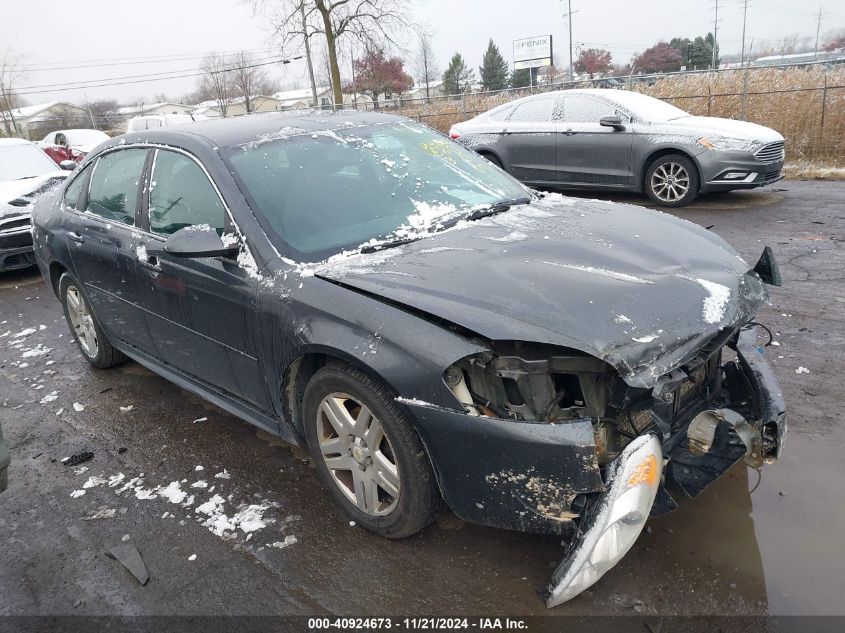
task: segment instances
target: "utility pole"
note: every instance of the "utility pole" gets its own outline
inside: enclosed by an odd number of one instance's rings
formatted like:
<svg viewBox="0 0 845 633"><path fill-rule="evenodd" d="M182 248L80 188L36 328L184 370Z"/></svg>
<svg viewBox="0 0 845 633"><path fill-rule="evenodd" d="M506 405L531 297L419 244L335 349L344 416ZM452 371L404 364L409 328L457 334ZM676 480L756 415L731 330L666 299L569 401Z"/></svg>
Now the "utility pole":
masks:
<svg viewBox="0 0 845 633"><path fill-rule="evenodd" d="M714 71L717 67L717 61L718 57L717 52L718 45L717 44L718 41L717 36L718 24L719 20L718 17L718 13L719 5L718 0L716 0L715 5L714 27L713 36L713 43L712 56L711 67Z"/></svg>
<svg viewBox="0 0 845 633"><path fill-rule="evenodd" d="M573 82L573 50L572 27L572 17L571 0L567 0L568 6L568 16L569 38L569 82Z"/></svg>
<svg viewBox="0 0 845 633"><path fill-rule="evenodd" d="M817 24L817 30L815 43L814 56L814 61L818 61L819 38L821 22L822 14L822 10L821 5L819 8Z"/></svg>
<svg viewBox="0 0 845 633"><path fill-rule="evenodd" d="M85 102L88 113L93 129L97 130L98 129L93 116L89 101L87 97L87 91L84 91Z"/></svg>
<svg viewBox="0 0 845 633"><path fill-rule="evenodd" d="M741 60L741 67L745 62L745 46L746 24L746 20L748 4L748 0L743 0L743 18L742 37Z"/></svg>
<svg viewBox="0 0 845 633"><path fill-rule="evenodd" d="M307 24L305 10L305 0L300 0L299 6L302 23L302 34L303 34L307 65L311 85L312 95L312 106L317 107L317 95L315 79L310 48L310 41Z"/></svg>

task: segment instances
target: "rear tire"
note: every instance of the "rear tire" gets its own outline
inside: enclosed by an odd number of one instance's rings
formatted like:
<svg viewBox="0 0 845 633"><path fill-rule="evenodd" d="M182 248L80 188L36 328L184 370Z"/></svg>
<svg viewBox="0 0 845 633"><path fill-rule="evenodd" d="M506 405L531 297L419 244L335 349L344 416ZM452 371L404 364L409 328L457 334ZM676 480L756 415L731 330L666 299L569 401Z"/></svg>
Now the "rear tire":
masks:
<svg viewBox="0 0 845 633"><path fill-rule="evenodd" d="M699 177L697 169L692 160L682 154L669 154L657 158L648 168L645 175L645 192L652 201L661 206L673 208L684 206L691 203L697 196L699 191Z"/></svg>
<svg viewBox="0 0 845 633"><path fill-rule="evenodd" d="M332 363L318 370L306 387L303 400L303 413L306 441L320 477L344 512L359 525L377 534L393 539L403 538L417 533L433 521L439 511L441 500L432 467L422 444L407 415L397 404L392 393L379 382L361 370L339 363Z"/></svg>
<svg viewBox="0 0 845 633"><path fill-rule="evenodd" d="M111 368L125 361L126 357L123 353L114 348L94 315L89 303L76 279L66 272L61 277L59 281L59 297L63 305L65 317L75 341L81 353L92 366L101 369Z"/></svg>

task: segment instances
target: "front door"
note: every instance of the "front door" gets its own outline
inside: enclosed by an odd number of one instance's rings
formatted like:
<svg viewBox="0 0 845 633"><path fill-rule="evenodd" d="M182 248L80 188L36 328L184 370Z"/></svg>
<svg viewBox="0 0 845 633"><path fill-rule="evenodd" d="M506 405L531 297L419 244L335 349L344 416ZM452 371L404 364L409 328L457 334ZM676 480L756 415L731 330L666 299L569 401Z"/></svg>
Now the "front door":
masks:
<svg viewBox="0 0 845 633"><path fill-rule="evenodd" d="M554 183L557 179L557 138L555 124L552 119L556 99L554 95L543 95L525 101L517 106L508 117L500 141L504 148L503 155L508 171L518 180L529 183Z"/></svg>
<svg viewBox="0 0 845 633"><path fill-rule="evenodd" d="M147 321L160 359L174 368L210 386L235 396L264 410L270 410L269 393L259 361L260 341L257 319L257 280L235 261L224 257L198 258L177 257L162 251L161 247L167 236L182 228L199 225L207 225L236 239L231 221L223 201L205 172L194 158L181 152L159 149L152 161L149 195L142 203L142 226L145 230L144 245L138 254L141 300L147 312Z"/></svg>
<svg viewBox="0 0 845 633"><path fill-rule="evenodd" d="M80 283L97 319L111 337L148 352L152 349L145 318L138 306L138 293L136 259L138 232L134 229L140 196L142 175L149 151L145 148L129 148L105 153L78 175L68 187L63 200L63 228L66 233L75 274Z"/></svg>
<svg viewBox="0 0 845 633"><path fill-rule="evenodd" d="M612 104L601 99L583 95L568 95L564 93L562 97L562 117L557 138L558 181L563 185L629 188L637 184L631 165L633 135L627 117ZM620 116L627 125L623 131L600 125L599 120L605 116Z"/></svg>

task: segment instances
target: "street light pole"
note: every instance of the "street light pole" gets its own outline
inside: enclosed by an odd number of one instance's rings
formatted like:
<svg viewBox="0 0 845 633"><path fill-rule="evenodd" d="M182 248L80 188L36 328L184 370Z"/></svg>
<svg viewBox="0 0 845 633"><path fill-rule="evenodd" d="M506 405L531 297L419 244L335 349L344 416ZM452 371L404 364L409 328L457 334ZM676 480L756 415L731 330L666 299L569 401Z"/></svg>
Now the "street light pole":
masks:
<svg viewBox="0 0 845 633"><path fill-rule="evenodd" d="M573 80L573 51L572 28L572 17L571 0L567 0L568 2L568 9L569 43L569 81L572 82Z"/></svg>

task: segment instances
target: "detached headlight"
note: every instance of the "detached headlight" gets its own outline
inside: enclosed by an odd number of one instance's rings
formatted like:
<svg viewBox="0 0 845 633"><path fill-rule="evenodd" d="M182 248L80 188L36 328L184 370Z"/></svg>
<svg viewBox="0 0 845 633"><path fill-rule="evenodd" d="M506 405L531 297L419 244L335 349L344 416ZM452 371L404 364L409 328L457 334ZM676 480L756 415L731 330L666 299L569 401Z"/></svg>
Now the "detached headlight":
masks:
<svg viewBox="0 0 845 633"><path fill-rule="evenodd" d="M649 515L660 484L663 460L661 446L657 438L652 435L643 435L633 440L609 467L609 486L599 501L596 509L587 520L587 525L580 542L576 543L556 570L549 588L547 606L552 607L563 603L576 596L597 582L604 574L618 563L630 549L639 535Z"/></svg>
<svg viewBox="0 0 845 633"><path fill-rule="evenodd" d="M756 148L757 144L751 141L740 139L735 139L719 137L700 137L696 143L710 150L725 151L752 151Z"/></svg>

